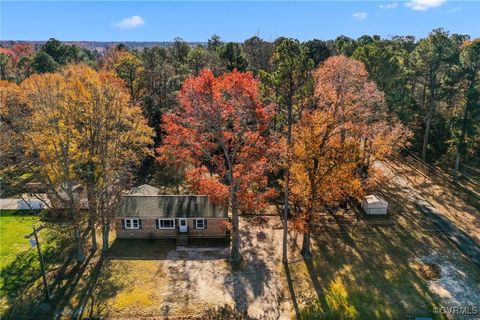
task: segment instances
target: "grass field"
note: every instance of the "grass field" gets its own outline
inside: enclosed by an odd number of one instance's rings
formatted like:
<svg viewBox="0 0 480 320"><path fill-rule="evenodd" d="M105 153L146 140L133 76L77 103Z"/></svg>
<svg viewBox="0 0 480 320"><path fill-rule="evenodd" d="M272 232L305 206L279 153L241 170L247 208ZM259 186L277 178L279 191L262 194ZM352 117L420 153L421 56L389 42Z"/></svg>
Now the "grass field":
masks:
<svg viewBox="0 0 480 320"><path fill-rule="evenodd" d="M0 279L0 315L8 314L12 312L12 307L22 307L24 299L33 305L38 302L36 297L42 297L42 288L40 278L40 265L36 247L32 248L28 240L24 235L31 234L33 225L40 226L40 217L28 211L2 210L0 214L0 270L1 274ZM68 250L61 250L65 247L62 241L68 233L62 228L56 228L50 225L39 233L39 239L46 264L47 270L54 270L65 258L68 254Z"/></svg>
<svg viewBox="0 0 480 320"><path fill-rule="evenodd" d="M10 210L2 210L0 213L0 270L12 262L17 254L30 248L28 241L24 236L32 231L32 225L39 222L38 216L30 215L23 215L20 211Z"/></svg>
<svg viewBox="0 0 480 320"><path fill-rule="evenodd" d="M315 239L313 252L314 256L312 260L291 264L292 277L301 307L302 319L398 319L417 316L431 316L433 307L440 303L440 299L430 291L425 280L415 267L414 262L418 253L417 249L409 246L411 242L408 235L392 230L385 230L378 234L347 234L340 236L329 237L322 236Z"/></svg>
<svg viewBox="0 0 480 320"><path fill-rule="evenodd" d="M0 278L0 314L3 314L5 310L9 307L9 297L15 289L16 284L20 285L23 279L17 278L12 275L11 271L16 268L23 269L28 265L33 268L39 267L36 259L35 261L36 253L30 246L27 239L25 239L25 235L32 232L32 225L39 222L39 217L32 215L25 215L18 211L10 210L4 210L0 212ZM19 259L21 259L23 266L20 266Z"/></svg>

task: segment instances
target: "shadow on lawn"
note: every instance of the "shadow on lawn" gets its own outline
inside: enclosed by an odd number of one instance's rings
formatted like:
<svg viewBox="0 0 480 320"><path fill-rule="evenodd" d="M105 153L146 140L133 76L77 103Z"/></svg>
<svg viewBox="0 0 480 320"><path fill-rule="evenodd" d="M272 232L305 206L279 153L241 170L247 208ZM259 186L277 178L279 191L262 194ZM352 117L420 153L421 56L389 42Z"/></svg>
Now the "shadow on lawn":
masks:
<svg viewBox="0 0 480 320"><path fill-rule="evenodd" d="M227 257L222 253L218 253L229 247L229 239L190 239L187 247L177 250L176 239L115 239L110 248L106 256L107 259L118 260L169 260L173 259L168 255L173 251L177 251L174 256L176 260L207 260L224 259ZM187 254L196 251L198 251L198 254Z"/></svg>
<svg viewBox="0 0 480 320"><path fill-rule="evenodd" d="M46 312L45 308L37 309L39 301L43 301L43 285L40 281L41 275L38 257L36 249L30 249L25 251L20 252L11 263L2 268L2 285L0 289L2 297L7 300L8 308L3 315L5 319L13 318L18 319L22 313L30 314L28 318L39 312L38 317L42 316ZM47 277L52 292L55 291L56 276L59 270L70 264L72 254L74 254L71 245L64 235L66 234L54 229L42 240L42 251L46 265Z"/></svg>
<svg viewBox="0 0 480 320"><path fill-rule="evenodd" d="M346 245L343 239L329 239L314 237L318 248L314 259L305 261L307 271L317 294L316 302L301 311L301 319L352 319L396 319L410 316L431 314L431 309L435 304L435 299L429 292L424 280L418 277L407 262L415 257L415 248L408 244L402 244L402 240L412 241L404 238L404 234L394 233L371 237L370 241L365 241L362 246L358 245L356 249ZM397 238L393 242L390 238Z"/></svg>
<svg viewBox="0 0 480 320"><path fill-rule="evenodd" d="M311 301L306 303L300 314L300 319L396 319L420 316L433 316L432 308L437 305L438 298L431 294L424 279L418 276L409 263L425 253L432 246L440 242L434 234L426 234L420 229L431 227L430 223L422 219L420 213L415 210L405 201L397 201L403 197L396 186L388 184L382 187L384 197L393 205L391 209L396 212L393 216L395 225L373 225L366 220L362 228L349 229L333 232L323 232L311 236L315 247L313 260L305 260L305 268L317 296Z"/></svg>
<svg viewBox="0 0 480 320"><path fill-rule="evenodd" d="M326 227L324 232L312 235L312 241L315 245L313 259L304 261L306 270L316 294L315 298L307 300L300 312L300 319L396 319L420 316L433 316L432 308L437 305L438 298L431 294L424 279L418 276L409 263L440 241L435 234L425 234L422 229L432 227L431 223L423 218L419 212L414 209L397 185L388 183L382 187L382 194L391 206L393 224L382 224L369 218L363 219L361 227L352 228L332 225L333 231Z"/></svg>
<svg viewBox="0 0 480 320"><path fill-rule="evenodd" d="M279 319L281 314L280 305L287 293L283 292L283 286L274 275L276 266L275 257L277 248L272 243L272 234L264 232L261 226L263 222L259 221L259 225L249 229L245 228L240 230L241 238L241 249L242 261L239 263L231 263L229 275L224 280L224 286L230 293L234 301L234 308L244 315L244 319ZM259 314L258 303L261 302L261 315ZM245 219L249 222L253 219Z"/></svg>
<svg viewBox="0 0 480 320"><path fill-rule="evenodd" d="M21 311L19 309L11 319L62 319L66 318L77 319L92 318L108 314L107 305L107 301L116 295L122 288L122 284L113 280L114 270L107 260L103 259L98 252L90 254L85 262L81 263L77 263L73 259L66 262L67 267L63 266L59 270L60 274L65 268L69 270L62 276L57 273L52 289L53 298L49 309L44 308L39 302L42 298L42 286L36 286L37 298L30 301L25 301Z"/></svg>
<svg viewBox="0 0 480 320"><path fill-rule="evenodd" d="M300 319L300 311L299 307L294 288L292 279L291 276L289 264L284 262L283 264L287 283L288 285L290 295L294 309L296 319Z"/></svg>
<svg viewBox="0 0 480 320"><path fill-rule="evenodd" d="M44 304L44 289L42 281L37 253L34 249L21 252L11 263L2 269L2 297L7 300L8 309L2 314L1 319L58 319L67 317L76 318L81 318L83 314L97 315L103 312L106 301L109 297L114 296L119 289L111 280L112 273L108 264L104 265L103 260L100 256L100 252L91 253L83 263L77 263L75 242L71 240L71 232L67 229L50 226L47 235L42 241L42 246L47 272L47 279L52 297L50 305ZM102 295L96 297L93 289L102 287ZM93 307L85 309L86 304ZM89 231L85 229L84 240L87 232Z"/></svg>
<svg viewBox="0 0 480 320"><path fill-rule="evenodd" d="M123 289L125 285L120 282L115 280L115 276L117 271L110 261L100 257L93 266L90 272L88 279L76 296L77 305L72 306L73 312L73 318L78 319L83 319L86 317L90 319L102 316L108 316L108 301L117 295L117 293Z"/></svg>

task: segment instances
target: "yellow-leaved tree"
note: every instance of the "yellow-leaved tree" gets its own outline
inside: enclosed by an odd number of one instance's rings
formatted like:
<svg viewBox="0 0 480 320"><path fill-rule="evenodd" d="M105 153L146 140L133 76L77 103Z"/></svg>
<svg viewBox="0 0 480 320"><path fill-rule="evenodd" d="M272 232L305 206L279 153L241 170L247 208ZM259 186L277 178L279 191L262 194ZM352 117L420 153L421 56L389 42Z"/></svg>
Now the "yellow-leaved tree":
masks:
<svg viewBox="0 0 480 320"><path fill-rule="evenodd" d="M85 65L72 65L57 73L32 76L21 84L26 96L26 100L32 111L28 130L25 134L25 143L43 181L48 184L53 203L58 203L70 211L75 222L79 250L78 259L83 260L81 232L82 207L88 208L88 218L92 241L92 249L96 250L96 226L99 221L102 228L103 250L107 250L111 219L115 206L122 192L131 182L133 171L150 151L149 147L152 143L153 130L147 125L139 107L132 104L124 82L112 73L106 71L98 72ZM82 204L82 193L86 195L87 205Z"/></svg>
<svg viewBox="0 0 480 320"><path fill-rule="evenodd" d="M30 117L24 120L28 123L26 130L21 133L24 146L26 151L27 165L25 170L35 175L35 179L43 184L53 208L65 209L65 213L73 222L77 244L77 261L85 261L81 225L82 221L80 181L75 172L75 163L78 163L80 156L78 149L79 135L73 123L71 104L67 103L67 81L61 73L47 73L42 75L34 75L25 80L21 86L25 99L31 111Z"/></svg>

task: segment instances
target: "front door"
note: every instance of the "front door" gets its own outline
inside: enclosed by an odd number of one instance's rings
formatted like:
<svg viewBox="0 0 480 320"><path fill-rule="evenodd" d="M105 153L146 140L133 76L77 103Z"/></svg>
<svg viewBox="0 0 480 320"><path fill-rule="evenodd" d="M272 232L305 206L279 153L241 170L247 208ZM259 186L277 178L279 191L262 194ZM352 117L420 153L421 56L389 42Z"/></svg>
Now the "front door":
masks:
<svg viewBox="0 0 480 320"><path fill-rule="evenodd" d="M187 231L187 219L185 218L179 218L179 232L182 233L186 233Z"/></svg>

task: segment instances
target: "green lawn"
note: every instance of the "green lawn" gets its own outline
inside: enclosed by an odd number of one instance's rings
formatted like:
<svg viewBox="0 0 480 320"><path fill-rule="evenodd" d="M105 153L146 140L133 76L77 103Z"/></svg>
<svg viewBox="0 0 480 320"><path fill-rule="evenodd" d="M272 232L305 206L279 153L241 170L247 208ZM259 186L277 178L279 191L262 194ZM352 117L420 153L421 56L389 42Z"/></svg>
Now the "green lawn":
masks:
<svg viewBox="0 0 480 320"><path fill-rule="evenodd" d="M38 216L25 214L20 211L10 210L2 210L0 213L0 277L0 315L4 313L10 306L13 300L14 292L17 292L19 286L25 281L28 275L31 277L30 271L39 266L35 258L36 251L32 249L25 235L31 233L33 224L38 224L39 220Z"/></svg>
<svg viewBox="0 0 480 320"><path fill-rule="evenodd" d="M40 266L36 247L32 248L28 240L24 236L31 233L33 225L40 226L40 216L32 214L28 211L2 210L0 214L0 270L1 274L0 279L0 317L8 313L16 302L32 293L37 294L42 292L41 290L31 289L41 284L40 277ZM55 229L50 226L39 233L39 238L47 266L52 269L56 267L56 263L64 257L58 254L58 247L61 242L62 228Z"/></svg>
<svg viewBox="0 0 480 320"><path fill-rule="evenodd" d="M0 270L11 263L15 258L17 254L30 248L28 241L24 236L32 231L32 224L38 224L39 220L39 216L21 214L21 211L9 210L2 210L0 213Z"/></svg>

